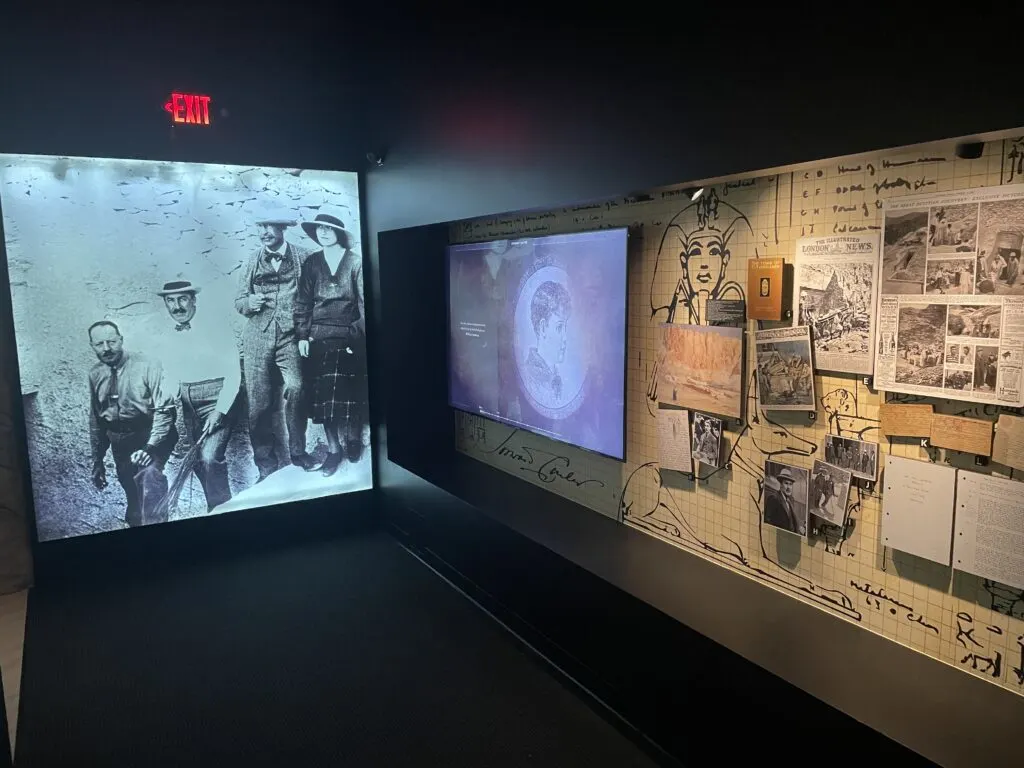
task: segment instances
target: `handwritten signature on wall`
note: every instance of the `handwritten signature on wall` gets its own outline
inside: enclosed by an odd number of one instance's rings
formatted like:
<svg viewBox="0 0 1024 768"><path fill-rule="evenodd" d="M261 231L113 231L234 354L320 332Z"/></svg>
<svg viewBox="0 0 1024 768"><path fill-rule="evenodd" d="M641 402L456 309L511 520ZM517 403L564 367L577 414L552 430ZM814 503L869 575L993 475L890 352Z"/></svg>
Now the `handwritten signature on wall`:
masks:
<svg viewBox="0 0 1024 768"><path fill-rule="evenodd" d="M569 485L576 488L592 485L596 487L604 487L604 482L597 479L581 477L572 467L571 459L567 456L525 445L521 439L516 439L521 432L517 429L512 431L497 447L481 451L486 455L492 454L509 460L518 464L520 470L536 477L541 483Z"/></svg>

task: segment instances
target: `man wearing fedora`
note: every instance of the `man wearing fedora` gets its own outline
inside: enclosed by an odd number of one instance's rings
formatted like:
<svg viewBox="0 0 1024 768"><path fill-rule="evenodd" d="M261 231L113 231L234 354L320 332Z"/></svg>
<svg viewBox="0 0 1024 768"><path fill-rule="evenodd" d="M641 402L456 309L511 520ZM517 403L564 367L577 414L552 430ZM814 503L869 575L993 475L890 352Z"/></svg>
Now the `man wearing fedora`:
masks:
<svg viewBox="0 0 1024 768"><path fill-rule="evenodd" d="M793 492L796 479L791 469L784 466L775 476L778 485L777 489L766 484L766 492L764 514L764 523L802 535L806 532L806 506L795 498Z"/></svg>
<svg viewBox="0 0 1024 768"><path fill-rule="evenodd" d="M232 427L232 409L241 387L241 369L238 350L226 322L217 322L216 314L197 313L197 295L202 290L186 279L167 282L158 293L175 324L170 336L161 347L164 366L164 380L163 391L180 401L185 425L193 444L201 446L194 470L203 488L209 511L229 500L231 495L225 454Z"/></svg>
<svg viewBox="0 0 1024 768"><path fill-rule="evenodd" d="M303 384L301 363L294 331L293 309L298 280L303 263L311 251L289 242L284 237L286 228L296 225L296 220L285 213L265 215L255 221L261 245L250 257L241 275L235 302L236 311L248 318L242 337L242 353L248 401L249 433L260 480L290 462L307 470L315 466L315 460L306 452L306 418L303 407ZM275 416L282 398L287 436L275 432ZM278 456L278 445L288 445L289 457Z"/></svg>

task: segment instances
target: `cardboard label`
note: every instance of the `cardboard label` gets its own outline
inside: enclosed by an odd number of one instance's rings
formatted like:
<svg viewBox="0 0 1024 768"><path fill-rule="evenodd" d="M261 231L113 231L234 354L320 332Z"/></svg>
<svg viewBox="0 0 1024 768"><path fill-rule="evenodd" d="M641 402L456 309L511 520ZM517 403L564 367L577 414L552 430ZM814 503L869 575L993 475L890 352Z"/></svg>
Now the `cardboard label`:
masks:
<svg viewBox="0 0 1024 768"><path fill-rule="evenodd" d="M1002 413L998 418L992 455L993 461L1017 469L1024 470L1024 418L1014 416Z"/></svg>
<svg viewBox="0 0 1024 768"><path fill-rule="evenodd" d="M904 404L893 403L881 405L880 410L880 432L886 436L921 437L930 438L932 433L933 406L929 404Z"/></svg>
<svg viewBox="0 0 1024 768"><path fill-rule="evenodd" d="M950 449L987 457L991 455L993 436L993 423L988 421L941 414L932 414L930 442L932 446Z"/></svg>

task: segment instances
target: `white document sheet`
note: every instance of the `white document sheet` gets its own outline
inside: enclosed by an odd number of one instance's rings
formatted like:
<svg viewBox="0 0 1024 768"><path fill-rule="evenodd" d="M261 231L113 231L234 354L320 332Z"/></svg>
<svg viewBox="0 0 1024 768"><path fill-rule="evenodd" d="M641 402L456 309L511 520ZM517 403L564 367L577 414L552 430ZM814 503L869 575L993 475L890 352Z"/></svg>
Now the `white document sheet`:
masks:
<svg viewBox="0 0 1024 768"><path fill-rule="evenodd" d="M954 538L953 563L955 568L1019 589L1024 589L1024 483L960 470L957 474L956 513L956 534Z"/></svg>
<svg viewBox="0 0 1024 768"><path fill-rule="evenodd" d="M693 472L689 423L689 411L684 409L658 408L659 449L659 461L662 469L669 469L687 473Z"/></svg>
<svg viewBox="0 0 1024 768"><path fill-rule="evenodd" d="M908 459L891 455L886 457L882 511L882 542L886 546L946 565L950 565L953 525L956 470L948 465Z"/></svg>

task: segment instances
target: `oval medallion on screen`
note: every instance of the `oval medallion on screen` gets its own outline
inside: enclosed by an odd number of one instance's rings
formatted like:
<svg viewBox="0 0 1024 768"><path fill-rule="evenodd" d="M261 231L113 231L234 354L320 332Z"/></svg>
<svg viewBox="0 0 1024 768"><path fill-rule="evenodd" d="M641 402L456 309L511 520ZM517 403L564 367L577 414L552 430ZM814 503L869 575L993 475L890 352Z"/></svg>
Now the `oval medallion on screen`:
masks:
<svg viewBox="0 0 1024 768"><path fill-rule="evenodd" d="M574 319L572 286L565 270L559 266L539 264L524 276L517 295L514 316L514 341L516 365L521 390L533 408L545 417L560 420L573 415L582 403L588 367L578 321Z"/></svg>

